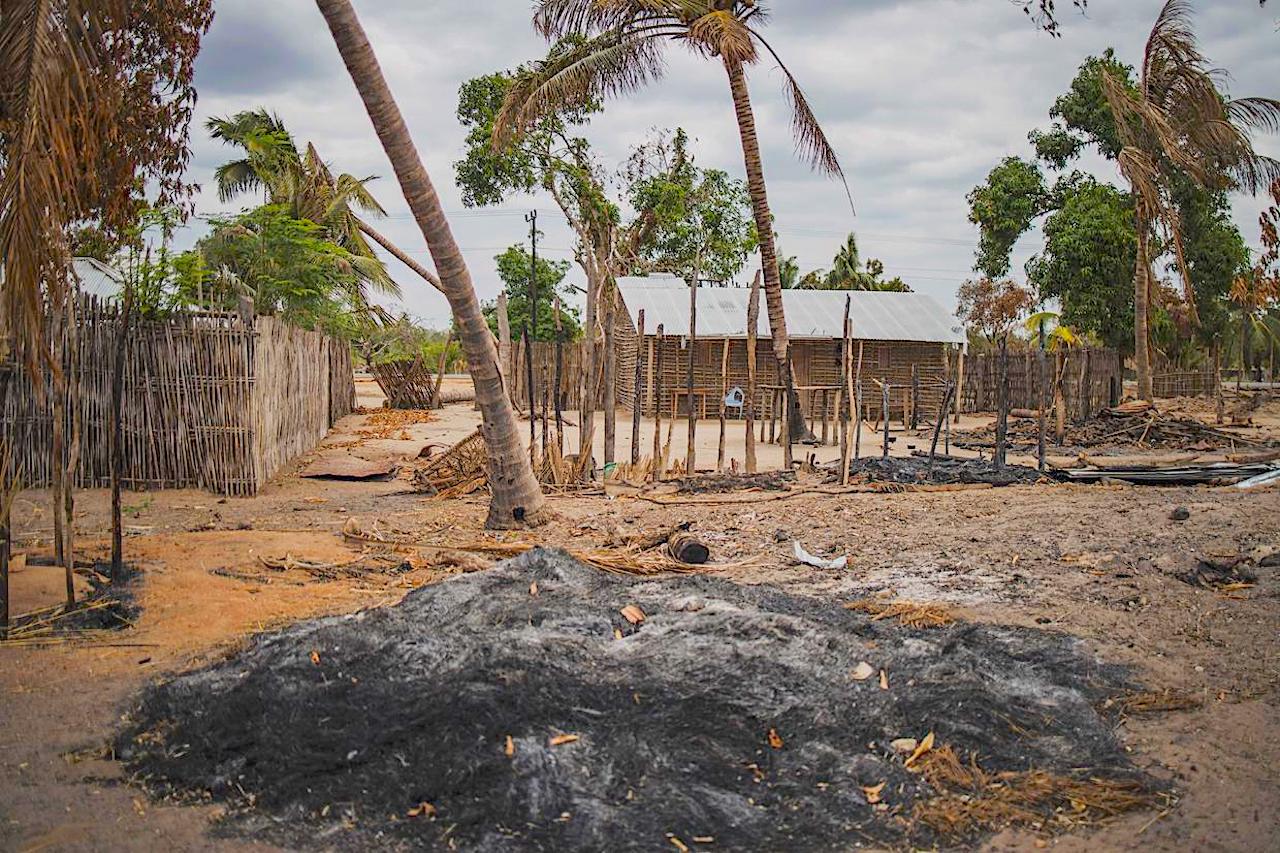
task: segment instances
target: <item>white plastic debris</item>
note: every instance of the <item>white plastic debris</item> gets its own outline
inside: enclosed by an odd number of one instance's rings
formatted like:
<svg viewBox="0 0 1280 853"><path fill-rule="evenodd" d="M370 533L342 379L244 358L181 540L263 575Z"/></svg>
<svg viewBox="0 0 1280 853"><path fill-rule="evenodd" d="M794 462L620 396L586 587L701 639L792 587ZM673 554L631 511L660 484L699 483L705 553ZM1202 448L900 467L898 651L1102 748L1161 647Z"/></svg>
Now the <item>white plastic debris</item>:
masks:
<svg viewBox="0 0 1280 853"><path fill-rule="evenodd" d="M1253 477L1240 482L1236 484L1236 488L1243 489L1248 489L1262 486L1277 482L1280 482L1280 467L1273 470Z"/></svg>
<svg viewBox="0 0 1280 853"><path fill-rule="evenodd" d="M848 560L847 555L831 560L825 560L809 553L802 547L798 540L793 540L794 558L799 562L821 569L838 570L846 567Z"/></svg>

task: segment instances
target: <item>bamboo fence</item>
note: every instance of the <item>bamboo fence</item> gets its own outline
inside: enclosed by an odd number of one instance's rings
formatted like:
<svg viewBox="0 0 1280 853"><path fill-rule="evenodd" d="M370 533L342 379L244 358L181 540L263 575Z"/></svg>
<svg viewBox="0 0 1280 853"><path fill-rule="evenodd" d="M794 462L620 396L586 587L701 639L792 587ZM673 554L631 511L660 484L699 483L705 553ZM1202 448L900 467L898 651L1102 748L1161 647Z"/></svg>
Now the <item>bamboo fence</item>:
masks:
<svg viewBox="0 0 1280 853"><path fill-rule="evenodd" d="M1106 407L1116 405L1120 400L1122 387L1121 358L1115 350L1100 348L1073 348L1049 355L1049 372L1051 384L1056 374L1062 375L1061 388L1068 415L1072 420L1084 420ZM999 383L998 355L994 352L967 356L965 363L963 385L959 390L960 411L968 413L996 411ZM1008 354L1009 408L1037 410L1041 407L1041 383L1037 356L1032 348Z"/></svg>
<svg viewBox="0 0 1280 853"><path fill-rule="evenodd" d="M258 317L249 325L236 313L177 313L133 323L124 353L121 437L123 458L122 485L131 489L196 487L231 495L253 495L284 463L314 447L336 420L354 409L355 391L349 346L319 333L294 328L273 317ZM75 486L100 487L110 483L109 440L111 395L120 310L119 304L82 294L72 323L62 323L61 339L52 342L58 368L70 383L66 434L80 434ZM0 420L0 430L13 449L15 469L23 486L39 487L52 482L53 372L18 369ZM49 321L47 334L60 325Z"/></svg>

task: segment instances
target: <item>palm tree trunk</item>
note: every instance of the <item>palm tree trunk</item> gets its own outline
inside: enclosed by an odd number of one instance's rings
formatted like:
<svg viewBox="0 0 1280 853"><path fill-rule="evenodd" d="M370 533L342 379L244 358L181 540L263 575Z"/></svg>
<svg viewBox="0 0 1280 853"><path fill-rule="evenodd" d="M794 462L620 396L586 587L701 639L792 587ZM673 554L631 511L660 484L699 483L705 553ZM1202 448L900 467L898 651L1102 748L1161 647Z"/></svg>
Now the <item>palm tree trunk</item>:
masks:
<svg viewBox="0 0 1280 853"><path fill-rule="evenodd" d="M791 463L791 443L809 437L807 425L796 401L794 391L795 379L792 365L788 357L788 336L783 305L781 284L776 245L750 95L741 63L726 57L724 61L734 102L749 189L758 236L764 277L764 287L773 350L779 366L779 376L785 378L788 413L786 436L784 440L784 464L789 470Z"/></svg>
<svg viewBox="0 0 1280 853"><path fill-rule="evenodd" d="M540 524L546 520L546 503L521 444L516 417L504 389L493 338L481 312L468 269L445 216L440 201L350 0L316 0L403 190L407 202L429 248L440 279L440 288L450 303L474 385L488 457L488 479L492 496L486 527L505 528Z"/></svg>
<svg viewBox="0 0 1280 853"><path fill-rule="evenodd" d="M1148 224L1140 203L1136 215L1138 247L1134 280L1135 300L1134 312L1135 326L1135 362L1139 400L1153 401L1153 384L1151 370L1149 333L1150 283L1150 267L1148 253Z"/></svg>
<svg viewBox="0 0 1280 853"><path fill-rule="evenodd" d="M438 290L445 292L439 279L422 265L402 250L390 240L358 217L355 220L361 232L372 239L395 258Z"/></svg>

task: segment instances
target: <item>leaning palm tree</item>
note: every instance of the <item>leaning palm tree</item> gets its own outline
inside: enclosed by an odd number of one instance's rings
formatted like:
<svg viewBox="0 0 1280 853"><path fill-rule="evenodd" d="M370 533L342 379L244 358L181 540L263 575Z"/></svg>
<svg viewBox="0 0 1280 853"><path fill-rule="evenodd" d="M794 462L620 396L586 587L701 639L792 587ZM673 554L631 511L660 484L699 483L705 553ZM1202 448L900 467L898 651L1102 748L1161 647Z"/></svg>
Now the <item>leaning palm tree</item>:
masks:
<svg viewBox="0 0 1280 853"><path fill-rule="evenodd" d="M316 0L403 190L405 198L427 244L439 274L440 286L450 304L475 388L488 458L488 479L492 495L486 526L500 529L542 523L547 515L546 505L527 453L522 446L516 418L503 384L496 347L480 307L468 269L445 216L441 202L420 157L366 35L349 0Z"/></svg>
<svg viewBox="0 0 1280 853"><path fill-rule="evenodd" d="M360 178L344 173L335 176L312 144L308 144L305 154L300 152L294 140L279 117L262 108L211 119L205 125L213 138L242 149L245 156L221 165L214 174L220 200L226 202L246 192L263 192L268 202L287 206L295 217L309 220L323 227L327 237L351 253L358 287L350 296L352 301L368 317L368 302L365 285L385 295L400 296L399 288L366 240L367 235L383 246L391 242L370 227L359 214L381 217L386 213L367 187L373 177ZM435 286L434 276L424 276Z"/></svg>
<svg viewBox="0 0 1280 853"><path fill-rule="evenodd" d="M1161 226L1173 250L1192 318L1196 317L1192 284L1184 257L1181 227L1173 194L1174 181L1180 174L1206 189L1239 189L1253 194L1268 187L1280 174L1280 163L1254 152L1250 131L1280 131L1280 101L1266 98L1229 99L1223 88L1224 73L1211 67L1199 50L1191 23L1191 7L1187 0L1167 0L1148 38L1137 84L1109 71L1102 75L1103 90L1123 146L1118 159L1120 172L1130 185L1134 201L1138 247L1134 281L1135 305L1135 360L1140 398L1151 400L1150 318L1156 281L1152 271L1152 243L1156 228Z"/></svg>
<svg viewBox="0 0 1280 853"><path fill-rule="evenodd" d="M793 109L792 128L800 154L821 172L844 179L840 163L796 80L760 32L759 25L768 17L763 4L754 0L540 0L534 16L535 28L550 40L577 39L575 46L539 65L516 82L495 125L495 143L501 145L546 114L571 105L610 95L627 94L664 73L663 46L680 42L698 56L717 61L725 70L734 104L760 247L773 349L781 371L791 377L779 262L750 95L745 70L767 54L776 61L784 76L786 93ZM806 432L803 419L793 405L791 434L794 438Z"/></svg>

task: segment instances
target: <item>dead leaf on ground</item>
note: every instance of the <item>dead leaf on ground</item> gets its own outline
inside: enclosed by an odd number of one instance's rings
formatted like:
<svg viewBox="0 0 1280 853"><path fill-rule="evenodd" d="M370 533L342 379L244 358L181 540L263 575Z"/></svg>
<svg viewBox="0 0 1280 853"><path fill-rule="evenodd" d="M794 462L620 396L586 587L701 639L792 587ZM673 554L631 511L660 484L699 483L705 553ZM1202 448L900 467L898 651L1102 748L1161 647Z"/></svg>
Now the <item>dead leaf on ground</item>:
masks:
<svg viewBox="0 0 1280 853"><path fill-rule="evenodd" d="M889 681L887 671L882 669L880 673L879 683L882 690L889 690Z"/></svg>
<svg viewBox="0 0 1280 853"><path fill-rule="evenodd" d="M539 593L539 587L536 581L531 582L529 589L529 594L532 596L537 596Z"/></svg>
<svg viewBox="0 0 1280 853"><path fill-rule="evenodd" d="M908 768L912 767L914 763L933 748L935 737L932 731L924 737L916 748L903 764Z"/></svg>
<svg viewBox="0 0 1280 853"><path fill-rule="evenodd" d="M863 786L862 790L865 796L867 803L873 805L881 802L881 793L886 786L887 782L882 782L874 786Z"/></svg>
<svg viewBox="0 0 1280 853"><path fill-rule="evenodd" d="M774 749L781 749L785 743L778 733L775 728L770 728L767 735L769 745Z"/></svg>
<svg viewBox="0 0 1280 853"><path fill-rule="evenodd" d="M629 623L633 625L638 625L644 622L646 618L644 611L634 604L630 604L621 608L620 612Z"/></svg>
<svg viewBox="0 0 1280 853"><path fill-rule="evenodd" d="M320 663L320 658L319 654L317 650L312 650L310 653L310 659L313 664L318 666Z"/></svg>
<svg viewBox="0 0 1280 853"><path fill-rule="evenodd" d="M558 746L573 743L580 740L580 736L576 734L563 734L552 737L549 742L551 746Z"/></svg>
<svg viewBox="0 0 1280 853"><path fill-rule="evenodd" d="M515 747L513 738L508 734L505 739L504 753L508 757L513 757L515 753Z"/></svg>
<svg viewBox="0 0 1280 853"><path fill-rule="evenodd" d="M863 661L858 664L854 669L851 674L852 679L858 681L864 681L872 677L875 673L875 669L867 662Z"/></svg>
<svg viewBox="0 0 1280 853"><path fill-rule="evenodd" d="M621 630L616 627L613 632L613 635L616 640L623 640L623 634Z"/></svg>
<svg viewBox="0 0 1280 853"><path fill-rule="evenodd" d="M430 802L422 802L407 811L407 816L412 817L435 817L437 812L436 808Z"/></svg>
<svg viewBox="0 0 1280 853"><path fill-rule="evenodd" d="M676 847L681 853L689 853L690 848L674 835L668 834L668 839L672 845Z"/></svg>

